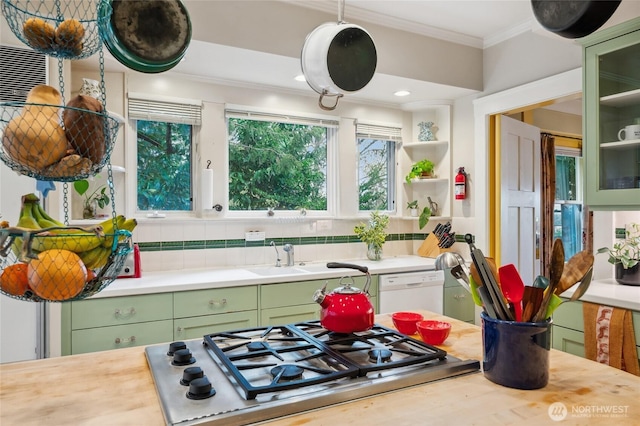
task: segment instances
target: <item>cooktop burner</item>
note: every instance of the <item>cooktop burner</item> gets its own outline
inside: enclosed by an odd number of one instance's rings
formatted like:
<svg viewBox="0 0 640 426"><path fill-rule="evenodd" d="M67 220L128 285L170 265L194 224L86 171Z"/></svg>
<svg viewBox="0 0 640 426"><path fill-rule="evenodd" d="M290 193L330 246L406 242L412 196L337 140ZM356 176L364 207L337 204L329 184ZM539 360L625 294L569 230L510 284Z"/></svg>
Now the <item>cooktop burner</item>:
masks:
<svg viewBox="0 0 640 426"><path fill-rule="evenodd" d="M209 424L240 425L291 414L449 377L479 371L479 362L475 360L459 360L442 350L378 325L367 331L350 334L336 334L324 329L319 322L303 322L280 326L261 327L207 334L204 338L162 345L148 346L145 350L167 424Z"/></svg>

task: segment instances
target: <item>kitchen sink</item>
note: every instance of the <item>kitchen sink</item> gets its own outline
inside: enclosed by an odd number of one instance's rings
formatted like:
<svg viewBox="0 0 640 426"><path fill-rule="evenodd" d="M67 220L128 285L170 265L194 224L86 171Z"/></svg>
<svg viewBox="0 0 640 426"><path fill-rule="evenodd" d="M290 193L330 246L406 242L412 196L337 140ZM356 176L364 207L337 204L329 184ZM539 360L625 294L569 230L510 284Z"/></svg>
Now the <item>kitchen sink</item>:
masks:
<svg viewBox="0 0 640 426"><path fill-rule="evenodd" d="M289 267L285 266L279 267L272 266L270 267L248 268L247 270L255 274L262 276L292 275L293 274L305 274L309 273L309 271L295 267Z"/></svg>

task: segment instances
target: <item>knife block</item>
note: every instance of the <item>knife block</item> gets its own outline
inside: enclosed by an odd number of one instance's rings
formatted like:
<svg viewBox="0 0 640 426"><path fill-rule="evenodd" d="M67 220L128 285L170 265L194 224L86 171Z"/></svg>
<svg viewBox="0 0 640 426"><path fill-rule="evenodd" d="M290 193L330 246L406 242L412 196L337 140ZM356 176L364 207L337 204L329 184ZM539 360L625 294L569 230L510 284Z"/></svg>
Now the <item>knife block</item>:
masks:
<svg viewBox="0 0 640 426"><path fill-rule="evenodd" d="M418 249L417 252L419 256L424 257L435 258L440 254L446 252L450 252L454 250L451 248L441 248L437 246L439 242L436 236L432 233L430 233Z"/></svg>

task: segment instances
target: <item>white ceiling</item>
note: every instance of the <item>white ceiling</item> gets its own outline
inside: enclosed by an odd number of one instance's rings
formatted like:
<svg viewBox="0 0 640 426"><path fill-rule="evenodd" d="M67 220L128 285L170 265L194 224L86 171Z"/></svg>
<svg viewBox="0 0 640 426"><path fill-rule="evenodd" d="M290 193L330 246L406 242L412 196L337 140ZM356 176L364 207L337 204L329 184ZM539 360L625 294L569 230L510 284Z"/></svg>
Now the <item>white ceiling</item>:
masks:
<svg viewBox="0 0 640 426"><path fill-rule="evenodd" d="M359 22L369 22L475 47L484 48L533 28L540 28L532 13L529 0L345 0L343 20L356 17ZM286 90L317 97L305 82L294 81L293 76L301 74L300 59L192 40L184 61L166 73L205 79L221 83ZM347 95L350 99L399 107L410 110L432 101L453 100L476 92L472 90L377 73L370 83L360 91ZM337 20L339 12L338 0L281 0L281 1L335 14ZM105 50L105 69L126 69ZM403 98L392 95L396 90L408 90L412 94ZM93 57L80 62L81 66L88 63L93 66L97 65L97 58Z"/></svg>

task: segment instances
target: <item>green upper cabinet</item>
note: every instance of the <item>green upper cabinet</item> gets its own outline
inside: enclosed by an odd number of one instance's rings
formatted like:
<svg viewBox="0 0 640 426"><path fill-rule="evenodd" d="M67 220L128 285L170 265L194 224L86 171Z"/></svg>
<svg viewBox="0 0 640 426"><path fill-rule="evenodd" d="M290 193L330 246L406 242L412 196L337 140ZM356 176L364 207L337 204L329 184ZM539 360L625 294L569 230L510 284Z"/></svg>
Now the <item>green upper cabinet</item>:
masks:
<svg viewBox="0 0 640 426"><path fill-rule="evenodd" d="M635 210L640 208L640 17L614 27L597 32L583 39L584 54L583 79L584 113L583 121L586 188L586 204L597 210Z"/></svg>

